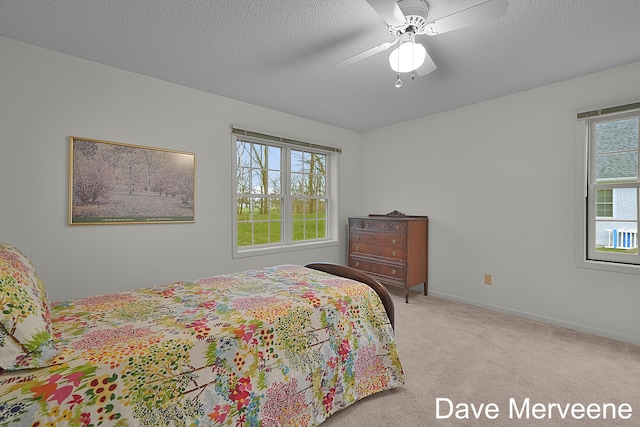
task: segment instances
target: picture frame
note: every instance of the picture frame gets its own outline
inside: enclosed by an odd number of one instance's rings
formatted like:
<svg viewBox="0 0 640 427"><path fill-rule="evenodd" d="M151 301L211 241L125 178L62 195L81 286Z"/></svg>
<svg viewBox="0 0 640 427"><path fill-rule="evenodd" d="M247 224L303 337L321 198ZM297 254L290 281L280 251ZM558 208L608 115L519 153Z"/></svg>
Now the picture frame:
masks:
<svg viewBox="0 0 640 427"><path fill-rule="evenodd" d="M144 224L159 223L195 223L195 187L196 153L70 136L69 144L68 225Z"/></svg>

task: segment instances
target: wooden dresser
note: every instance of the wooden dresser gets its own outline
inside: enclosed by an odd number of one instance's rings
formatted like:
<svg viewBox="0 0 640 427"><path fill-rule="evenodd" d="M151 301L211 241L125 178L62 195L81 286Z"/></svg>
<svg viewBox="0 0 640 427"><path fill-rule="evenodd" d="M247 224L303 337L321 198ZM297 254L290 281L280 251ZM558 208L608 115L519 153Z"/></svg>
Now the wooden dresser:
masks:
<svg viewBox="0 0 640 427"><path fill-rule="evenodd" d="M365 272L386 285L403 287L405 291L405 301L408 302L408 289L423 283L425 296L428 292L428 216L410 216L395 212L385 215L371 215L364 217L349 217L349 266Z"/></svg>

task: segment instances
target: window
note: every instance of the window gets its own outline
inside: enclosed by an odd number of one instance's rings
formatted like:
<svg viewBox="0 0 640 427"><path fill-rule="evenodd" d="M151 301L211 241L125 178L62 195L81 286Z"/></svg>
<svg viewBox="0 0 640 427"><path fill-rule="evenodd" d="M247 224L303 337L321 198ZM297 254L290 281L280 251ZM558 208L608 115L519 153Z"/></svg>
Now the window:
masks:
<svg viewBox="0 0 640 427"><path fill-rule="evenodd" d="M602 217L613 218L613 189L601 189L596 191L596 217Z"/></svg>
<svg viewBox="0 0 640 427"><path fill-rule="evenodd" d="M294 241L301 241L326 238L327 234L326 213L327 202L326 191L326 164L327 154L310 151L301 151L293 149L290 152L290 161L291 191L293 210L293 231L292 236Z"/></svg>
<svg viewBox="0 0 640 427"><path fill-rule="evenodd" d="M640 257L638 253L638 221L639 213L638 196L640 189L640 182L638 178L639 153L638 146L640 123L640 105L632 104L627 106L578 115L579 121L584 122L580 126L583 144L586 144L584 164L582 176L584 188L582 192L583 214L585 215L584 228L581 233L585 238L582 247L582 257L584 261L620 265L640 266Z"/></svg>
<svg viewBox="0 0 640 427"><path fill-rule="evenodd" d="M235 155L235 179L234 254L238 256L297 249L306 246L315 246L329 243L336 244L334 215L337 211L334 198L335 172L339 149L315 145L238 129L232 129Z"/></svg>

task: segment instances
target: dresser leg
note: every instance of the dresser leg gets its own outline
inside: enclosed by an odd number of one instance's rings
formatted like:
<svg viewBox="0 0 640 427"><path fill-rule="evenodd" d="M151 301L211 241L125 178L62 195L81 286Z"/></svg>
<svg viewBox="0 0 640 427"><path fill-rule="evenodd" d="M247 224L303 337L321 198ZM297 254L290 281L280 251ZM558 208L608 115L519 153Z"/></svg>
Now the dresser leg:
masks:
<svg viewBox="0 0 640 427"><path fill-rule="evenodd" d="M408 303L408 298L409 292L408 294L408 289L405 289L405 303Z"/></svg>

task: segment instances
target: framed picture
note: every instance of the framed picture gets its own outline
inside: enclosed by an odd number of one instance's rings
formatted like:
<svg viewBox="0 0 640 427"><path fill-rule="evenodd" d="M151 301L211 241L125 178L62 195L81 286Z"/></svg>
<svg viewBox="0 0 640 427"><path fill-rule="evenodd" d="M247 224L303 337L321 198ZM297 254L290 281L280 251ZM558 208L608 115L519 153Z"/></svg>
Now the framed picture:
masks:
<svg viewBox="0 0 640 427"><path fill-rule="evenodd" d="M106 224L177 223L195 223L195 177L196 157L195 153L191 153L76 137L71 136L69 140L69 204L68 221L70 225Z"/></svg>

